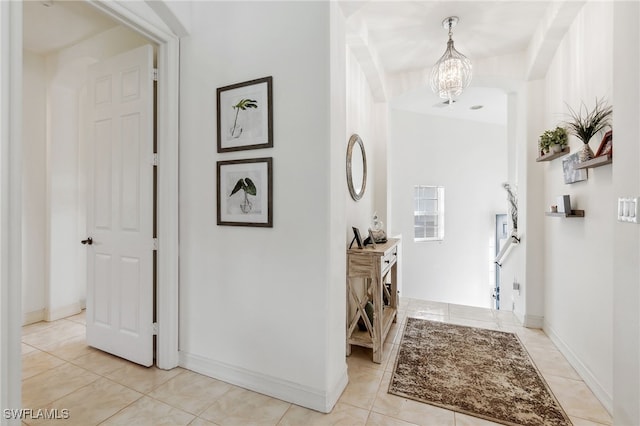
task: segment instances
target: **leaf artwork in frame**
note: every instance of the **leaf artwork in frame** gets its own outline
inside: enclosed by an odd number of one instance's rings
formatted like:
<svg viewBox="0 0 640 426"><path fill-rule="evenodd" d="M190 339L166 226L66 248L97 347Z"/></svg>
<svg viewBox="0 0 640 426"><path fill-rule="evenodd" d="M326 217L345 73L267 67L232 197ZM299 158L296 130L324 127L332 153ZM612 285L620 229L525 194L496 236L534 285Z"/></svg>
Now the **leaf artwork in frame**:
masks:
<svg viewBox="0 0 640 426"><path fill-rule="evenodd" d="M273 227L272 212L272 157L254 159L221 161L217 162L217 225L269 227Z"/></svg>
<svg viewBox="0 0 640 426"><path fill-rule="evenodd" d="M272 76L222 87L217 89L217 153L234 151L273 147Z"/></svg>

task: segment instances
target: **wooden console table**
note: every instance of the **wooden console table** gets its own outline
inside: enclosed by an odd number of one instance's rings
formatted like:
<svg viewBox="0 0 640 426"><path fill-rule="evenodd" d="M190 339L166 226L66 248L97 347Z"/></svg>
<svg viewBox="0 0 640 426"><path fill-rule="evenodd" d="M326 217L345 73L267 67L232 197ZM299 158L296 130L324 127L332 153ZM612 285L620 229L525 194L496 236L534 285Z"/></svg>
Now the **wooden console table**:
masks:
<svg viewBox="0 0 640 426"><path fill-rule="evenodd" d="M373 362L382 363L383 345L392 323L396 321L398 301L397 292L397 259L399 239L389 239L386 243L376 245L376 249L369 245L362 249L357 248L347 249L347 330L346 353L348 357L351 352L351 345L357 345L373 349ZM364 279L364 294L358 294L354 284L357 279ZM369 321L365 307L370 300L373 306L373 321ZM361 331L358 327L359 318L363 321L366 327L366 331ZM389 288L385 285L387 278L391 278Z"/></svg>

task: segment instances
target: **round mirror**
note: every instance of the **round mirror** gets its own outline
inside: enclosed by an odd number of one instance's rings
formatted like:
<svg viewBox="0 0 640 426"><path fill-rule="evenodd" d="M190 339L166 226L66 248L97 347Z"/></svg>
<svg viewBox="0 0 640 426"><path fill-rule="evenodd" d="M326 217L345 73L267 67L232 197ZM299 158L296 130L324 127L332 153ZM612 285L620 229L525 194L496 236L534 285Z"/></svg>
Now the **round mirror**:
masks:
<svg viewBox="0 0 640 426"><path fill-rule="evenodd" d="M351 196L356 201L361 199L365 191L367 176L367 164L365 151L363 143L360 137L356 134L353 134L349 140L347 151L346 168L348 188Z"/></svg>

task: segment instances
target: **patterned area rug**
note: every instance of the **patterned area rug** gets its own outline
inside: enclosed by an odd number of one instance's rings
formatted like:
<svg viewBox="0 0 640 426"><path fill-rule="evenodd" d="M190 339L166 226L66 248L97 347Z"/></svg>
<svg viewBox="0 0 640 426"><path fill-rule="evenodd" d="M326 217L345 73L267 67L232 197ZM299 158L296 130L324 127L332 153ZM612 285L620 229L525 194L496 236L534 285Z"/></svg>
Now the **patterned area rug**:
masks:
<svg viewBox="0 0 640 426"><path fill-rule="evenodd" d="M454 325L408 317L389 389L389 393L507 425L571 425L570 421L551 392L516 335L511 333Z"/></svg>

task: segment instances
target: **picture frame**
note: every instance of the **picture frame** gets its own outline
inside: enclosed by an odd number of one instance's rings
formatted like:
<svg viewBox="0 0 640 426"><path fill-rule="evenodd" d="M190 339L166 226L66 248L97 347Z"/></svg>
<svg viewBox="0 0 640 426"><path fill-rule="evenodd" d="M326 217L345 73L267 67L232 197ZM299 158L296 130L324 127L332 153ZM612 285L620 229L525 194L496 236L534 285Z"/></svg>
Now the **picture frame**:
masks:
<svg viewBox="0 0 640 426"><path fill-rule="evenodd" d="M273 147L273 141L272 76L262 78L217 88L217 153Z"/></svg>
<svg viewBox="0 0 640 426"><path fill-rule="evenodd" d="M587 169L578 169L574 168L579 164L579 154L577 151L576 153L569 155L564 158L562 162L564 179L564 184L572 184L578 182L587 180L588 176L587 173Z"/></svg>
<svg viewBox="0 0 640 426"><path fill-rule="evenodd" d="M354 237L350 244L349 249L353 246L354 240L356 243L358 248L361 249L364 247L362 238L360 234L359 229L355 227L352 227L353 233L354 233Z"/></svg>
<svg viewBox="0 0 640 426"><path fill-rule="evenodd" d="M264 227L273 227L273 157L221 161L217 161L217 225Z"/></svg>
<svg viewBox="0 0 640 426"><path fill-rule="evenodd" d="M612 140L612 130L608 130L604 135L602 140L596 153L596 157L605 156L611 158L613 153Z"/></svg>
<svg viewBox="0 0 640 426"><path fill-rule="evenodd" d="M373 232L371 228L368 229L369 239L371 244L373 248L376 248L376 244Z"/></svg>

